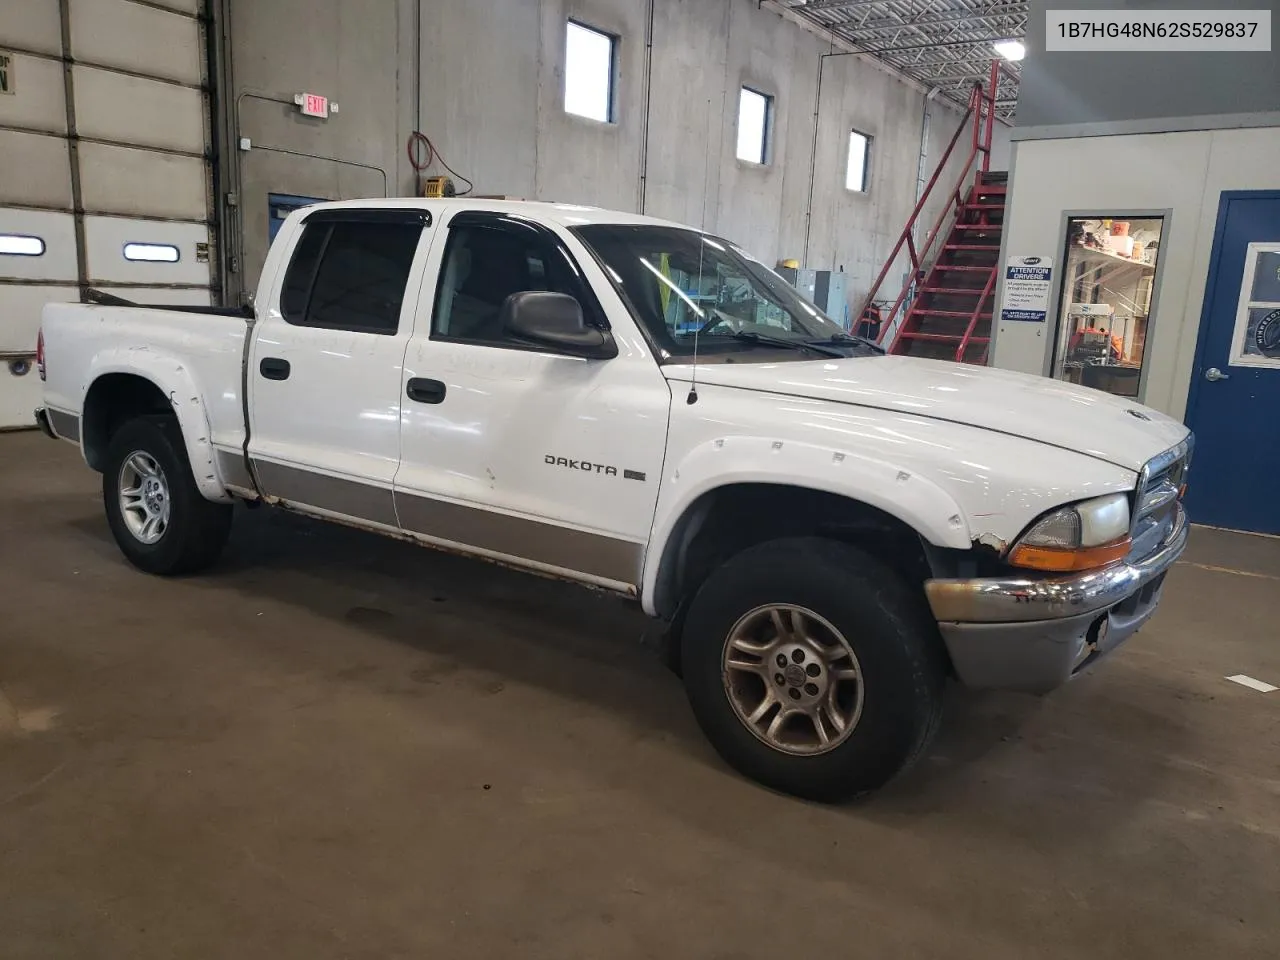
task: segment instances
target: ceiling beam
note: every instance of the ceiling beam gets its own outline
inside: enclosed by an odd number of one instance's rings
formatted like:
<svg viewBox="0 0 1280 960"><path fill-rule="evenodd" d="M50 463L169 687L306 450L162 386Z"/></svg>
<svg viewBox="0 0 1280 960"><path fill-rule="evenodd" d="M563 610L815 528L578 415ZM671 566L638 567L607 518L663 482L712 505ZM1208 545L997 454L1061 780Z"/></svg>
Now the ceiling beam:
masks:
<svg viewBox="0 0 1280 960"><path fill-rule="evenodd" d="M927 50L968 46L990 45L1008 38L1002 34L996 34L974 39L970 39L928 42L916 44L886 47L864 47L863 52L873 55L880 56L887 54L896 54L919 50ZM861 41L845 35L845 39L855 43L865 44L870 41ZM993 52L992 59L996 58Z"/></svg>
<svg viewBox="0 0 1280 960"><path fill-rule="evenodd" d="M862 8L895 2L895 0L811 0L809 2L791 6L793 10L800 12L826 10Z"/></svg>
<svg viewBox="0 0 1280 960"><path fill-rule="evenodd" d="M850 20L832 22L828 26L852 25L862 30L894 29L904 27L921 27L936 24L948 24L958 22L981 22L1008 19L1025 21L1028 15L1028 7L1025 1L1002 9L931 11L911 16L865 21ZM802 11L807 8L795 8Z"/></svg>

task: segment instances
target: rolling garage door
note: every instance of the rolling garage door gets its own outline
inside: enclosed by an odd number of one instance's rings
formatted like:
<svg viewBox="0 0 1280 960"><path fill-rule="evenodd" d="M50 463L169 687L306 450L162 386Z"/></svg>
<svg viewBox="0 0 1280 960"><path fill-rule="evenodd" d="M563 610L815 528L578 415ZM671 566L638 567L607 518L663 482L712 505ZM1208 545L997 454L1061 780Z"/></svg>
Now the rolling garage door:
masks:
<svg viewBox="0 0 1280 960"><path fill-rule="evenodd" d="M141 301L209 305L216 259L211 253L212 157L204 25L199 18L203 0L0 0L0 428L30 424L41 393L33 358L41 306L52 300L79 300L82 288L95 287Z"/></svg>

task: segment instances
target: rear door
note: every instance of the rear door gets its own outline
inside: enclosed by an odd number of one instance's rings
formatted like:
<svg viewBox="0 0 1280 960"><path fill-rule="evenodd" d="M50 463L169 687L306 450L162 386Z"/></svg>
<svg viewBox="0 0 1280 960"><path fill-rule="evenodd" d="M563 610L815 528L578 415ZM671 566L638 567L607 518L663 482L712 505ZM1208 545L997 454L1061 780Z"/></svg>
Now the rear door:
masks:
<svg viewBox="0 0 1280 960"><path fill-rule="evenodd" d="M282 229L277 241L291 245L291 255L272 282L256 329L249 362L250 456L260 490L268 495L317 512L396 529L392 487L400 457L401 373L430 241L430 215L423 209L406 210L337 208L318 210Z"/></svg>
<svg viewBox="0 0 1280 960"><path fill-rule="evenodd" d="M202 0L0 0L0 265L0 427L28 425L40 400L39 382L32 370L40 310L45 302L78 300L83 287L100 287L143 302L209 305L215 277L211 253L212 151Z"/></svg>

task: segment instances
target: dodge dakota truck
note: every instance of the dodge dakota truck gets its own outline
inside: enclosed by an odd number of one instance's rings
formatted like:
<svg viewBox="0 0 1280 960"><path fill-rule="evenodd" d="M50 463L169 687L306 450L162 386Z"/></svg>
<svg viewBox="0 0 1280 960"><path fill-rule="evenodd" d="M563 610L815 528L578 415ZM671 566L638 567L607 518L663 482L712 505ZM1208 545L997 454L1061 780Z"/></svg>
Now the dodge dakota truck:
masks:
<svg viewBox="0 0 1280 960"><path fill-rule="evenodd" d="M78 444L89 467L100 473L108 525L126 559L152 575L191 574L214 563L228 538L235 501L259 502L618 593L662 621L697 721L720 754L739 771L775 789L829 802L876 789L919 756L939 723L944 682L1046 693L1111 651L1153 615L1166 573L1188 538L1182 504L1193 439L1183 425L1136 402L1040 377L891 355L848 333L738 245L696 229L635 215L553 203L410 199L320 204L291 214L268 253L252 308L197 311L112 304L49 305L43 313L38 362L45 398L36 420L48 434Z"/></svg>

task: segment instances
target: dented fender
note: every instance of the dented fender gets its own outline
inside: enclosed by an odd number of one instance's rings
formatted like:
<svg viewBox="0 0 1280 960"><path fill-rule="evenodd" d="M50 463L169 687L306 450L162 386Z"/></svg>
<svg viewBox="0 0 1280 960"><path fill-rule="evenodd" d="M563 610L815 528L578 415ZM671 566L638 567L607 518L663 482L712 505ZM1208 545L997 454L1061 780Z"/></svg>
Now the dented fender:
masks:
<svg viewBox="0 0 1280 960"><path fill-rule="evenodd" d="M913 469L836 447L809 442L750 436L731 436L700 442L674 465L668 464L657 508L652 538L646 556L642 593L647 608L653 602L667 542L679 526L683 517L704 495L735 484L770 484L805 488L845 496L879 509L903 522L930 543L944 548L969 549L974 537L964 511L945 489Z"/></svg>

